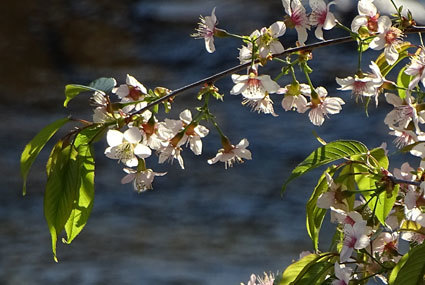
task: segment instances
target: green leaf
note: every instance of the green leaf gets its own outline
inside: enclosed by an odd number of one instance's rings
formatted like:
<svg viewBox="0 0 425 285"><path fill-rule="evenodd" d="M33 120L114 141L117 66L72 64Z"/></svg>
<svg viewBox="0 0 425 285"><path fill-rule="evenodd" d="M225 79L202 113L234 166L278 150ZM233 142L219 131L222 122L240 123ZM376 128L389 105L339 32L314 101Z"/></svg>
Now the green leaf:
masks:
<svg viewBox="0 0 425 285"><path fill-rule="evenodd" d="M116 82L114 78L100 78L92 82L87 86L75 84L66 85L65 88L65 96L66 98L64 102L64 107L67 107L68 103L74 98L81 93L89 91L107 93L111 92L113 88L116 84Z"/></svg>
<svg viewBox="0 0 425 285"><path fill-rule="evenodd" d="M392 65L389 65L386 60L384 51L381 53L379 57L375 61L378 66L380 69L383 76L386 76L392 69L392 68L396 66L400 61L409 56L408 49L409 48L414 47L408 42L404 42L404 43L400 45L397 49L399 53L399 57L397 61Z"/></svg>
<svg viewBox="0 0 425 285"><path fill-rule="evenodd" d="M48 225L52 240L52 249L55 261L57 261L56 252L56 244L58 235L60 234L70 216L80 185L80 166L77 159L78 153L71 145L62 145L62 149L56 148L51 154L55 156L49 159L50 164L48 168L49 175L47 180L46 189L44 197L44 214Z"/></svg>
<svg viewBox="0 0 425 285"><path fill-rule="evenodd" d="M91 145L81 145L77 148L78 154L78 164L80 167L80 178L81 180L79 190L75 199L71 213L65 225L65 229L67 237L66 243L70 244L77 235L79 234L86 224L92 210L94 197L94 178L95 164L93 154L93 150Z"/></svg>
<svg viewBox="0 0 425 285"><path fill-rule="evenodd" d="M313 152L302 162L293 170L289 178L285 182L282 187L281 194L283 194L287 186L291 181L309 171L315 168L332 162L340 159L349 157L353 155L367 153L368 150L366 146L360 142L356 141L348 140L340 140L338 141L331 142L317 149Z"/></svg>
<svg viewBox="0 0 425 285"><path fill-rule="evenodd" d="M299 283L305 275L306 280L314 278L309 272L311 268L313 272L323 274L323 270L322 266L312 267L316 264L323 263L328 260L333 256L328 253L324 253L319 255L317 254L311 254L304 257L298 261L293 263L286 268L281 277L278 283L280 285L310 284L315 284L313 283ZM320 279L321 274L318 278Z"/></svg>
<svg viewBox="0 0 425 285"><path fill-rule="evenodd" d="M337 168L335 166L331 166L323 173L318 182L306 206L306 225L308 233L313 243L314 248L316 252L318 249L319 234L322 223L328 209L324 209L317 207L317 201L320 195L328 190L328 185L326 177L326 173L329 173L332 177Z"/></svg>
<svg viewBox="0 0 425 285"><path fill-rule="evenodd" d="M368 204L371 210L373 211L375 207L375 216L377 217L381 224L385 226L385 220L389 214L393 207L396 200L399 189L399 185L398 184L393 187L395 188L388 190L391 192L383 191L383 192L379 194L378 198L375 198L375 200Z"/></svg>
<svg viewBox="0 0 425 285"><path fill-rule="evenodd" d="M424 279L425 273L425 244L421 244L413 248L406 254L402 258L397 264L392 271L389 277L389 285L423 285L425 281Z"/></svg>
<svg viewBox="0 0 425 285"><path fill-rule="evenodd" d="M47 126L40 131L25 147L21 155L21 175L23 178L23 195L27 194L26 193L26 187L27 177L30 169L33 163L39 154L46 144L50 139L63 125L69 121L69 118L63 118L52 123Z"/></svg>
<svg viewBox="0 0 425 285"><path fill-rule="evenodd" d="M327 261L322 261L324 262L319 262L315 263L311 266L309 268L302 277L301 279L294 283L294 284L299 285L313 285L318 284L316 285L322 284L322 283L332 269L334 265L335 264Z"/></svg>
<svg viewBox="0 0 425 285"><path fill-rule="evenodd" d="M406 74L405 71L407 67L407 66L401 69L397 77L397 84L399 87L403 87L407 89L413 77L413 76ZM406 97L406 90L399 88L398 87L398 92L399 96L401 99L405 99Z"/></svg>

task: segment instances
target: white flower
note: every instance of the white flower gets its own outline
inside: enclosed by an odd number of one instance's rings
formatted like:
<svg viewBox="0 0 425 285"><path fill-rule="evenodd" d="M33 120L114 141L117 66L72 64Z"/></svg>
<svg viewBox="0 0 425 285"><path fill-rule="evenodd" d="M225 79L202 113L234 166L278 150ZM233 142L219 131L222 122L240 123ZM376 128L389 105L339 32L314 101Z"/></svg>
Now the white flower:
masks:
<svg viewBox="0 0 425 285"><path fill-rule="evenodd" d="M340 203L342 202L336 198L336 193L341 190L341 185L335 183L333 179L329 174L330 173L325 173L326 178L328 187L328 191L325 192L320 195L317 200L317 207L325 209L328 209Z"/></svg>
<svg viewBox="0 0 425 285"><path fill-rule="evenodd" d="M184 163L183 159L181 155L182 148L178 145L173 145L173 144L169 142L167 146L163 146L162 148L158 150L159 154L159 158L158 163L163 163L168 160L171 164L175 158L178 161L181 168L184 169Z"/></svg>
<svg viewBox="0 0 425 285"><path fill-rule="evenodd" d="M285 95L281 103L284 110L286 111L294 109L299 113L304 113L308 109L307 104L308 104L307 100L304 96L311 96L311 89L309 85L305 84L289 84L284 87L279 89L276 93Z"/></svg>
<svg viewBox="0 0 425 285"><path fill-rule="evenodd" d="M352 272L352 268L347 267L343 264L339 264L336 262L334 266L334 270L335 276L337 279L332 281L331 285L348 285L349 283Z"/></svg>
<svg viewBox="0 0 425 285"><path fill-rule="evenodd" d="M131 127L123 133L117 130L109 130L107 133L107 140L109 147L105 151L105 155L109 158L113 159L117 159L123 162L126 166L130 167L134 167L138 165L138 157L142 158L146 158L150 156L151 152L150 148L145 145L140 143L142 136L141 131L135 127Z"/></svg>
<svg viewBox="0 0 425 285"><path fill-rule="evenodd" d="M393 172L395 177L398 179L402 180L411 181L415 181L416 179L416 175L411 173L415 171L414 170L409 164L410 163L406 162L402 164L400 169L395 168ZM409 188L410 189L414 190L415 186L413 185L402 184L404 183L400 184L400 188L405 190L406 192Z"/></svg>
<svg viewBox="0 0 425 285"><path fill-rule="evenodd" d="M380 50L384 48L384 52L386 60L389 65L393 65L397 61L399 54L397 48L402 42L400 39L402 35L402 31L395 27L392 27L392 23L390 18L386 16L381 16L378 22L378 34L371 42L369 46L375 50Z"/></svg>
<svg viewBox="0 0 425 285"><path fill-rule="evenodd" d="M241 103L244 105L250 106L252 111L256 111L259 113L270 114L275 117L279 115L275 114L273 106L273 102L270 96L266 95L263 99L254 100L246 99Z"/></svg>
<svg viewBox="0 0 425 285"><path fill-rule="evenodd" d="M126 79L126 84L123 84L113 90L114 93L121 99L121 103L126 103L137 102L137 103L128 105L122 108L122 109L126 114L132 110L137 111L141 109L147 105L147 102L140 102L137 101L142 101L147 93L147 89L136 79L132 75L127 74Z"/></svg>
<svg viewBox="0 0 425 285"><path fill-rule="evenodd" d="M344 237L343 246L340 255L340 262L345 262L349 260L355 248L357 250L366 248L369 244L370 240L366 233L370 231L366 225L366 221L355 222L354 226L350 224L345 224L344 229Z"/></svg>
<svg viewBox="0 0 425 285"><path fill-rule="evenodd" d="M333 1L327 4L322 0L309 0L309 4L312 10L310 17L310 23L313 27L317 25L315 32L315 36L320 40L324 40L323 35L323 29L328 30L332 29L336 24L336 20L334 14L329 11L330 5L335 4Z"/></svg>
<svg viewBox="0 0 425 285"><path fill-rule="evenodd" d="M198 24L198 28L196 29L197 33L192 34L191 36L199 39L204 39L205 41L205 45L206 49L209 53L213 53L215 51L214 40L214 35L216 28L217 23L217 19L215 15L215 7L212 11L211 16L200 16L200 23Z"/></svg>
<svg viewBox="0 0 425 285"><path fill-rule="evenodd" d="M202 152L202 143L201 138L205 137L210 132L207 128L201 125L197 124L196 125L192 123L192 116L190 110L186 109L180 113L180 119L184 124L184 126L188 126L182 139L182 144L186 143L190 145L190 148L195 155L200 155Z"/></svg>
<svg viewBox="0 0 425 285"><path fill-rule="evenodd" d="M398 243L399 236L397 232L390 233L386 232L382 232L372 243L372 247L374 251L374 255L375 257L375 253L379 253L383 258L382 261L385 261L390 260L397 255Z"/></svg>
<svg viewBox="0 0 425 285"><path fill-rule="evenodd" d="M425 51L423 47L422 46L420 53L416 55L411 58L411 62L407 67L405 71L405 73L409 75L414 76L412 80L410 82L408 88L411 90L415 88L418 84L420 80L421 81L423 86L425 86Z"/></svg>
<svg viewBox="0 0 425 285"><path fill-rule="evenodd" d="M390 93L386 93L385 96L388 103L393 105L394 109L388 113L383 122L392 128L393 127L406 128L411 121L412 121L416 129L419 129L418 123L419 119L415 106L412 104L411 99L412 99L409 93L410 92L406 92L406 98L403 100L398 96Z"/></svg>
<svg viewBox="0 0 425 285"><path fill-rule="evenodd" d="M281 21L277 21L268 28L262 28L258 34L257 43L259 50L259 54L261 58L266 58L270 55L282 53L284 50L283 46L277 38L281 36L285 33L286 29L285 23Z"/></svg>
<svg viewBox="0 0 425 285"><path fill-rule="evenodd" d="M302 4L300 0L282 0L282 3L287 14L288 14L289 18L287 22L287 25L292 28L295 28L298 34L298 42L302 47L305 43L308 36L307 29L310 30L309 20L306 14L306 11Z"/></svg>
<svg viewBox="0 0 425 285"><path fill-rule="evenodd" d="M250 276L250 280L248 281L247 285L273 285L275 278L274 274L270 273L271 274L264 273L264 277L257 276L253 274ZM241 283L241 285L244 285L244 283Z"/></svg>
<svg viewBox="0 0 425 285"><path fill-rule="evenodd" d="M251 160L251 152L246 148L250 145L247 139L242 139L236 146L232 145L227 141L225 144L224 148L219 150L217 154L214 158L208 160L208 164L214 164L219 161L224 162L225 164L225 168L232 167L234 162L242 163L244 158L245 159Z"/></svg>
<svg viewBox="0 0 425 285"><path fill-rule="evenodd" d="M150 189L152 189L152 183L156 175L157 176L163 176L167 173L159 173L155 172L154 173L152 169L141 170L143 171L138 171L128 168L124 168L124 171L129 174L122 178L121 183L124 184L128 183L133 182L133 186L135 190L136 191L140 193Z"/></svg>
<svg viewBox="0 0 425 285"><path fill-rule="evenodd" d="M352 94L356 97L356 101L360 96L370 97L375 95L376 104L378 104L377 98L379 94L379 88L381 87L385 80L375 62L372 61L369 66L373 73L365 74L361 77L355 75L354 77L350 76L343 78L336 78L337 83L342 87L336 89L344 91L352 90Z"/></svg>
<svg viewBox="0 0 425 285"><path fill-rule="evenodd" d="M351 25L351 30L356 33L357 33L359 29L363 26L368 28L369 32L373 33L378 31L378 27L379 15L376 7L373 3L373 0L360 0L358 3L358 11L359 15L354 18Z"/></svg>
<svg viewBox="0 0 425 285"><path fill-rule="evenodd" d="M309 117L312 123L317 126L321 126L324 122L325 116L328 117L328 114L335 114L339 113L342 109L341 105L346 104L341 98L337 97L327 97L327 90L323 87L316 88L316 92L319 97L317 101L313 99L310 103L310 107L311 109L309 113Z"/></svg>
<svg viewBox="0 0 425 285"><path fill-rule="evenodd" d="M232 95L236 95L241 94L247 99L255 100L262 99L268 94L274 93L279 89L279 85L271 79L269 75L259 75L255 69L251 69L248 75L241 75L233 74L232 79L235 84L230 92Z"/></svg>
<svg viewBox="0 0 425 285"><path fill-rule="evenodd" d="M252 43L248 43L247 46L242 46L239 50L239 56L238 58L240 62L240 64L244 64L252 61Z"/></svg>

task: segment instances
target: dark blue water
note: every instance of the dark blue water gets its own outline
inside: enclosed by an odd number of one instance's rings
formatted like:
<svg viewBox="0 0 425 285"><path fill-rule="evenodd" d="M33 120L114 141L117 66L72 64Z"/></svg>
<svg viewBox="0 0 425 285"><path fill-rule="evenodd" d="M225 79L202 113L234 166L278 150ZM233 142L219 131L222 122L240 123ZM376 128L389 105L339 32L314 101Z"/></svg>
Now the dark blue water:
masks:
<svg viewBox="0 0 425 285"><path fill-rule="evenodd" d="M204 153L196 158L187 149L183 153L186 170L182 170L176 165L160 165L155 170L169 172L166 176L155 179L153 190L138 196L129 185L119 184L123 174L119 165L103 156L105 142L96 144L96 196L92 215L86 227L71 246L58 244L59 265L53 262L50 245L50 237L43 215L42 204L45 179L44 168L47 153L43 153L33 167L26 197L20 196L19 155L25 144L46 124L71 113L82 118L90 118L91 112L87 105L87 97L82 96L70 104L70 111L62 108L64 85L70 83L85 84L100 76L113 76L123 83L126 73L132 74L148 87L163 86L173 89L237 64L237 49L239 42L220 39L216 40L217 52L211 55L206 54L202 42L190 38L200 13L207 15L215 5L221 28L233 27L233 32L249 34L253 29L269 25L280 18L283 12L280 1L113 1L86 1L62 2L28 1L8 4L1 21L0 30L7 41L1 43L0 93L2 101L0 108L0 146L3 152L0 158L2 189L0 197L0 284L237 284L247 281L251 273L282 271L303 250L311 249L305 227L304 206L321 171L316 171L290 184L287 194L281 199L280 187L293 167L319 145L311 132L316 131L326 142L340 138L362 140L371 148L390 140L382 120L390 108L381 100L379 109L370 108L370 116L366 117L361 106L351 101L349 94L337 92L334 80L337 75L343 77L355 72L356 62L352 59L354 45L348 44L315 52L312 67L318 72L313 75L314 84L327 86L331 96L341 96L347 103L343 109L343 115L334 115L320 128L313 127L306 115L284 112L280 107L280 100L274 97L278 118L252 113L240 104L240 97L229 95L231 80L226 78L217 84L225 95L224 103L213 103L212 108L226 133L235 144L245 136L250 142L253 160L227 170L221 165L208 165L206 160L214 156L220 144L218 135L213 132L204 140ZM177 98L172 114L176 117L180 110L197 105L194 89ZM289 47L295 38L293 32L282 40ZM278 66L272 66L267 70L275 75L278 71ZM393 167L399 167L400 156L395 156ZM284 79L280 84L285 85L290 79ZM323 240L332 233L327 231Z"/></svg>

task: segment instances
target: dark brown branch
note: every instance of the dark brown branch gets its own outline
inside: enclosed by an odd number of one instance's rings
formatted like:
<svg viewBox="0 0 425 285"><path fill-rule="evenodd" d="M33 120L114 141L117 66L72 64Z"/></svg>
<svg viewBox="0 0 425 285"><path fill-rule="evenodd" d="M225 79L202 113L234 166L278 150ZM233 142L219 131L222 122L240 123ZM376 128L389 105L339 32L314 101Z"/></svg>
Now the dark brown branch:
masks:
<svg viewBox="0 0 425 285"><path fill-rule="evenodd" d="M208 77L195 82L174 90L171 93L152 102L134 114L139 114L152 107L184 92L185 91L195 87L214 82L226 76L248 67L252 63L248 62L248 63L238 65ZM287 49L283 52L279 54L273 55L273 57L281 57L293 53L303 51L310 51L317 48L340 44L349 42L354 41L354 37L349 36L329 40L327 40L312 44L299 47L291 48ZM406 34L416 33L420 33L425 32L425 27L414 26L405 30Z"/></svg>

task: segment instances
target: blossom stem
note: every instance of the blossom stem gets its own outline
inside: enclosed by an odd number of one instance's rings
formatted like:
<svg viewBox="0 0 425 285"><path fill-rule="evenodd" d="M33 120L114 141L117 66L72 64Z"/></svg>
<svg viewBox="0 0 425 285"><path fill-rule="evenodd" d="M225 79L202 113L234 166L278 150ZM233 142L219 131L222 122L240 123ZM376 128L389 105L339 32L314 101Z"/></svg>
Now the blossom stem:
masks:
<svg viewBox="0 0 425 285"><path fill-rule="evenodd" d="M402 19L402 16L399 10L399 9L395 3L394 0L390 0L396 11L398 15L399 19Z"/></svg>
<svg viewBox="0 0 425 285"><path fill-rule="evenodd" d="M251 65L251 61L247 63L238 65L210 76L189 84L180 88L174 90L167 95L160 98L150 103L146 106L133 114L140 114L156 105L163 102L184 92L195 87L204 85L206 83L213 83L218 80L226 76L237 72L246 68ZM280 57L288 55L297 52L306 51L310 51L314 49L346 43L354 41L354 38L351 36L347 36L334 39L328 40L323 41L308 45L297 47L287 49L281 53L273 55L273 57ZM405 34L412 33L425 32L425 27L421 26L414 26L405 30Z"/></svg>

